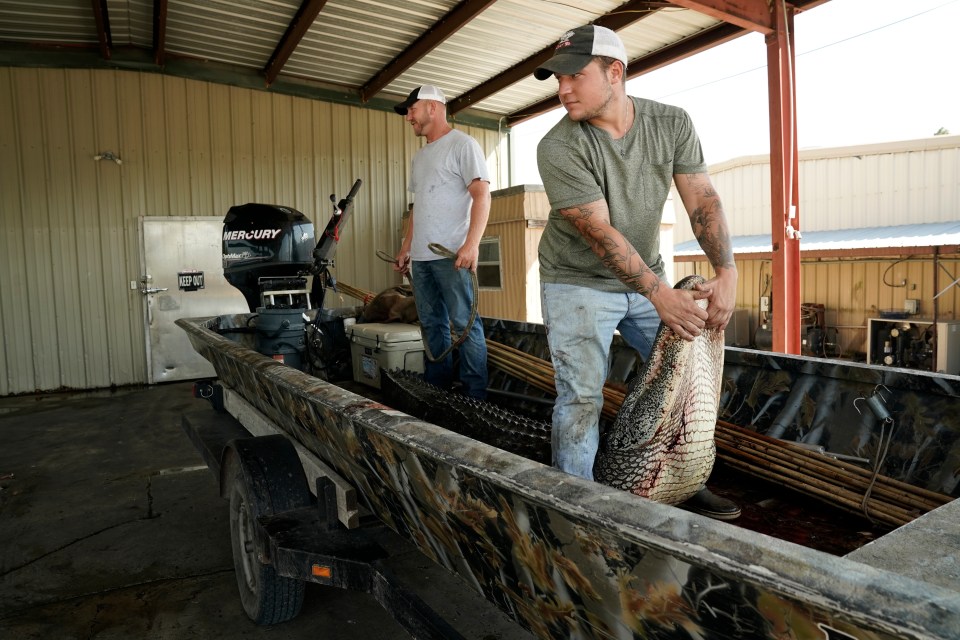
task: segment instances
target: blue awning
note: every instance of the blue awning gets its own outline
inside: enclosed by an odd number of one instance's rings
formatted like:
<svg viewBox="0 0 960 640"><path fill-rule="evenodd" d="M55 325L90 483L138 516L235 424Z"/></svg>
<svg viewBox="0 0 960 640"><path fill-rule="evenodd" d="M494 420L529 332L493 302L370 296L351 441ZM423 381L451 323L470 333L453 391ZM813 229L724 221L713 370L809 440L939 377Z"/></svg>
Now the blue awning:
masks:
<svg viewBox="0 0 960 640"><path fill-rule="evenodd" d="M800 246L801 255L804 251L836 251L872 249L886 249L904 247L926 247L960 245L960 221L928 223L822 231L803 231ZM772 253L771 239L769 235L753 235L732 237L733 254L764 253ZM695 239L674 246L674 257L703 255L702 250Z"/></svg>

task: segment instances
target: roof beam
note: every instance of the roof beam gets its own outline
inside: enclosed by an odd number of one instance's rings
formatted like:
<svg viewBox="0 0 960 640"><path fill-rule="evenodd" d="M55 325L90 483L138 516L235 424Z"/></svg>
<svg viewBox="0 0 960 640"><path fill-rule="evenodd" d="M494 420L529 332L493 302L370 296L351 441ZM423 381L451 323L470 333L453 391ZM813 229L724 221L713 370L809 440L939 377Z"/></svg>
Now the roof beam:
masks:
<svg viewBox="0 0 960 640"><path fill-rule="evenodd" d="M112 38L109 23L107 0L91 0L98 38L101 56L105 59L110 60L112 53Z"/></svg>
<svg viewBox="0 0 960 640"><path fill-rule="evenodd" d="M372 77L360 90L360 102L366 102L431 51L471 21L478 15L495 2L495 0L463 0L433 25L420 37L413 42Z"/></svg>
<svg viewBox="0 0 960 640"><path fill-rule="evenodd" d="M301 5L263 70L266 78L266 83L268 87L276 80L280 72L325 5L327 0L303 0Z"/></svg>
<svg viewBox="0 0 960 640"><path fill-rule="evenodd" d="M628 66L628 79L632 79L746 34L747 30L731 24L721 24L701 32L694 36L678 42L630 62ZM507 125L512 126L561 106L557 97L553 95L508 116Z"/></svg>
<svg viewBox="0 0 960 640"><path fill-rule="evenodd" d="M162 67L165 61L165 41L167 26L168 0L154 0L153 11L153 55L155 64Z"/></svg>
<svg viewBox="0 0 960 640"><path fill-rule="evenodd" d="M773 32L774 26L770 3L766 0L671 0L672 4L698 12L751 31L756 31L766 35Z"/></svg>
<svg viewBox="0 0 960 640"><path fill-rule="evenodd" d="M515 83L527 78L554 54L556 42L552 42L550 45L464 94L449 102L447 111L452 115L477 103ZM665 2L655 2L632 0L599 18L592 23L617 31L649 16L664 6Z"/></svg>

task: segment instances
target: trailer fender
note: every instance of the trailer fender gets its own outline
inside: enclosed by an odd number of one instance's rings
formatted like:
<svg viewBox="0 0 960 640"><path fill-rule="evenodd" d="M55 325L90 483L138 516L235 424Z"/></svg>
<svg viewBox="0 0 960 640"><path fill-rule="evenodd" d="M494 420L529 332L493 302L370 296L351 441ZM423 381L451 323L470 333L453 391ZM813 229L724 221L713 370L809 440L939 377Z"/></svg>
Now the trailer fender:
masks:
<svg viewBox="0 0 960 640"><path fill-rule="evenodd" d="M220 460L220 496L228 499L234 471L230 466L238 465L247 483L255 492L259 502L269 509L265 514L272 514L305 506L310 503L311 496L300 459L292 443L282 435L270 435L230 440L224 448Z"/></svg>

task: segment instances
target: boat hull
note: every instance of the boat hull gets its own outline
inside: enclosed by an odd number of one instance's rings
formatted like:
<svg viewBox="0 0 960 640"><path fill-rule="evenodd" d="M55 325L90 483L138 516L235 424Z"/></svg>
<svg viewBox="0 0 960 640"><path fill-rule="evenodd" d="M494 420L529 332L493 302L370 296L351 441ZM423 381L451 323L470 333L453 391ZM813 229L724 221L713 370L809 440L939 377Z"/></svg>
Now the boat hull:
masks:
<svg viewBox="0 0 960 640"><path fill-rule="evenodd" d="M427 556L453 572L540 638L784 638L949 638L960 628L960 594L955 590L807 548L664 505L573 476L403 414L373 400L278 363L218 333L216 327L244 325L244 319L210 318L179 320L195 350L212 363L219 379L352 484L368 509ZM952 522L960 521L954 502L937 510L952 509Z"/></svg>

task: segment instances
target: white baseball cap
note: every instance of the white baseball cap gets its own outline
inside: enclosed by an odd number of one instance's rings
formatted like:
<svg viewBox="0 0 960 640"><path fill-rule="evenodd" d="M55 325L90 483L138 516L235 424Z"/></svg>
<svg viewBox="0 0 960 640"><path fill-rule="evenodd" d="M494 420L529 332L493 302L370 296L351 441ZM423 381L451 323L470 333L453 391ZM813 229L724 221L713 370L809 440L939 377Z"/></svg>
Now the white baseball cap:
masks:
<svg viewBox="0 0 960 640"><path fill-rule="evenodd" d="M437 87L433 85L423 85L413 90L405 101L394 106L394 111L400 115L406 115L409 107L419 100L433 100L442 104L446 104L446 99L442 91Z"/></svg>

